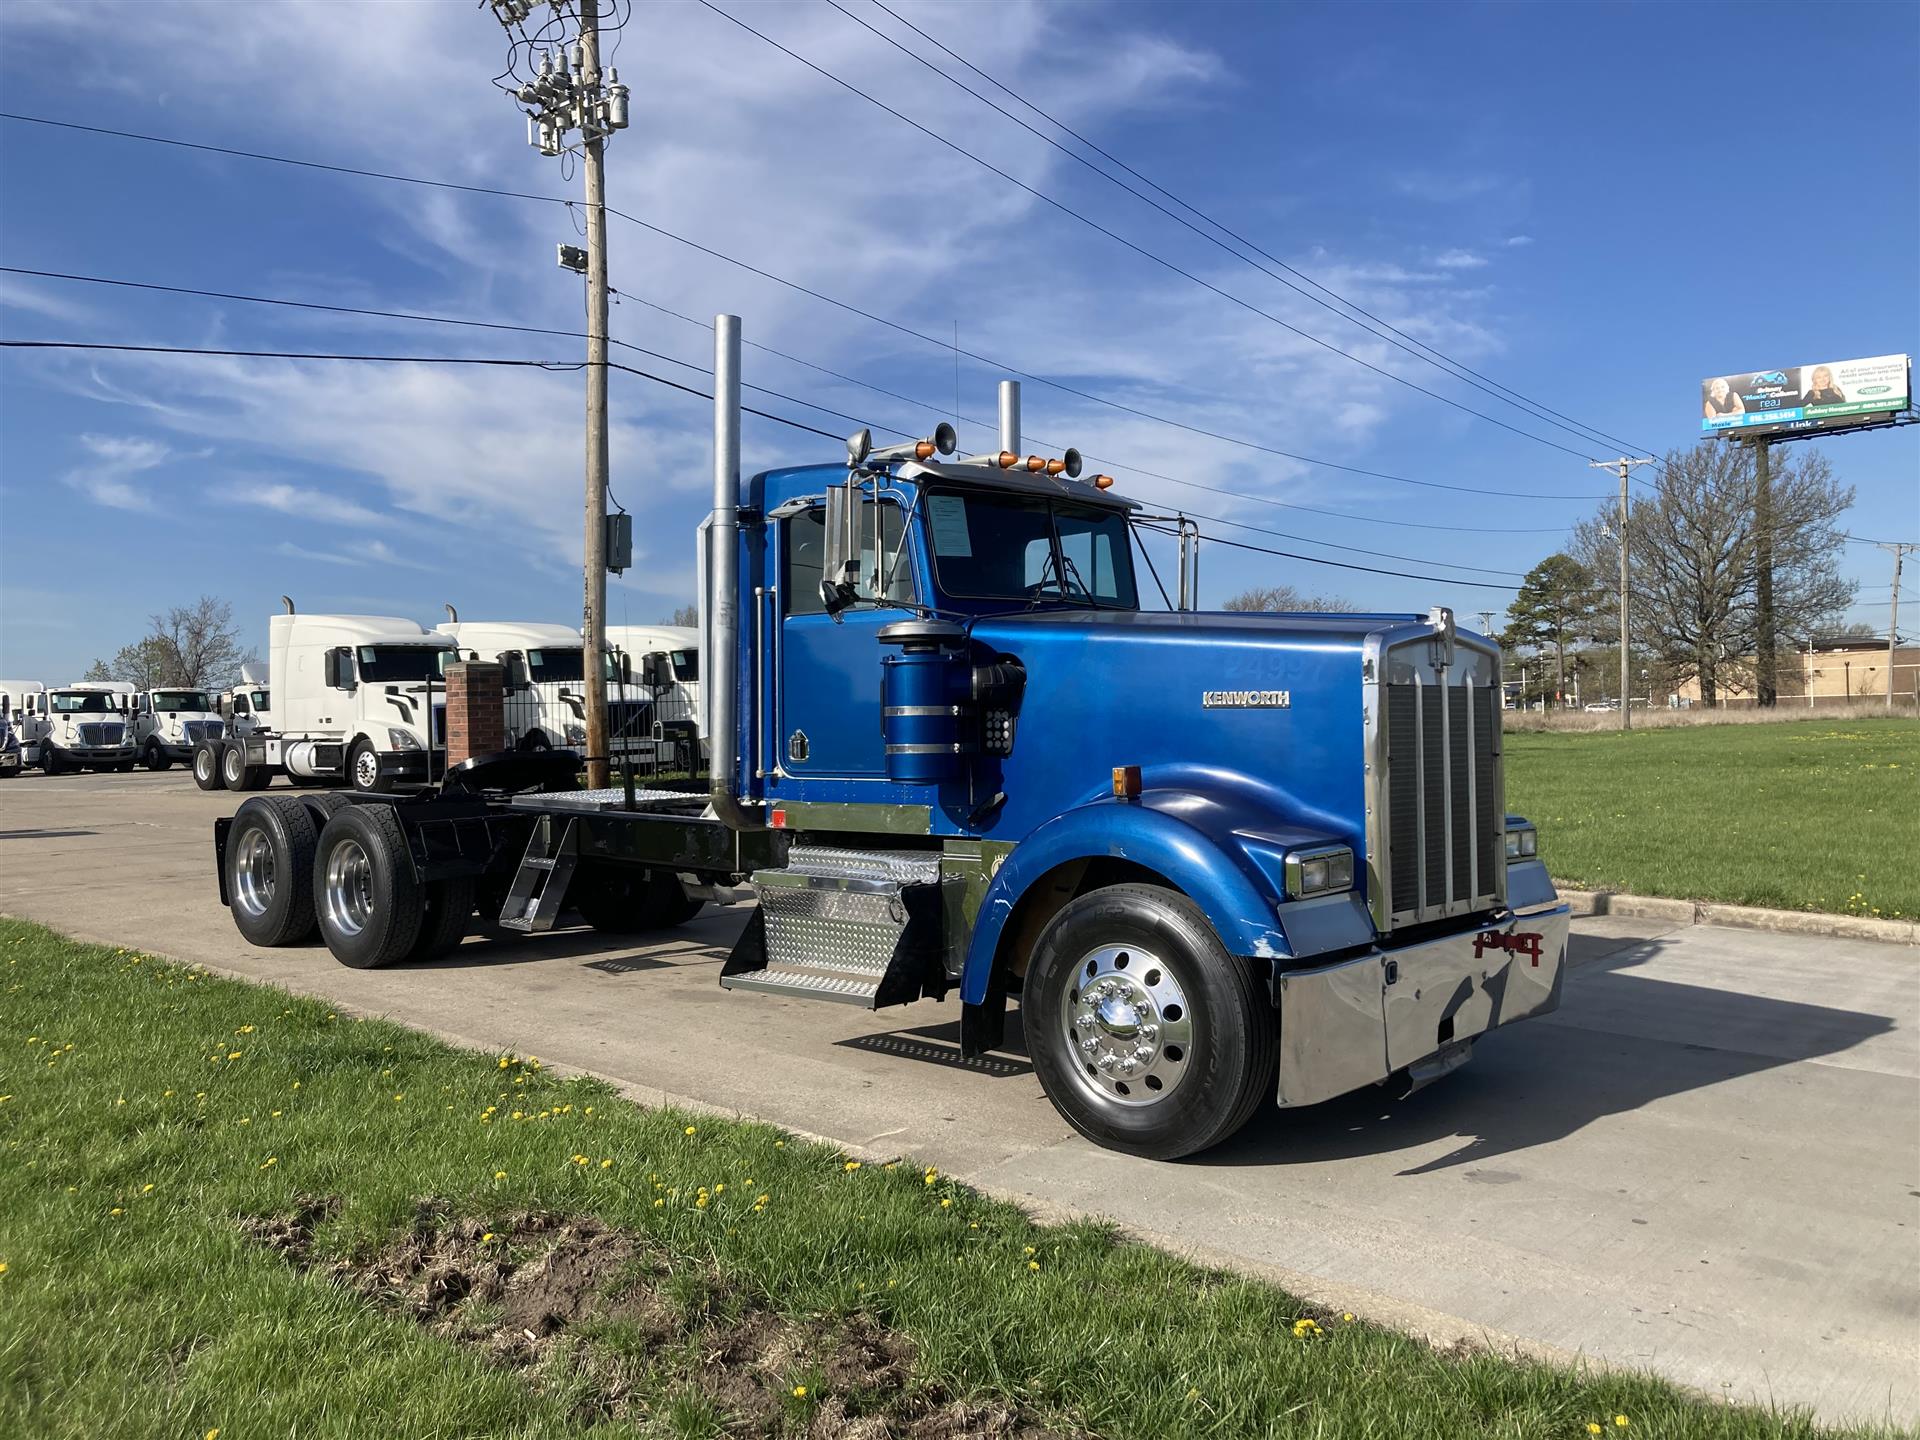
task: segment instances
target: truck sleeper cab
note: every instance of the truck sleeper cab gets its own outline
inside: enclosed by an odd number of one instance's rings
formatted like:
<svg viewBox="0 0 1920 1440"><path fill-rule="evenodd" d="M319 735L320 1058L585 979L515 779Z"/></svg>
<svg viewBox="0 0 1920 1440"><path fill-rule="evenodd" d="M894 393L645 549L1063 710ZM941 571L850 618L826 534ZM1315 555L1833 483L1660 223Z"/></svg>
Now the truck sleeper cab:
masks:
<svg viewBox="0 0 1920 1440"><path fill-rule="evenodd" d="M720 316L716 365L716 468L702 604L713 776L706 790L557 791L534 770L474 762L450 772L438 798L342 810L318 827L309 904L335 956L355 965L404 959L434 912L429 888L466 879L507 929L549 929L569 904L604 930L677 923L702 901L744 884L756 902L721 972L723 988L873 1008L958 994L962 1050L974 1055L1003 1045L1007 1002L1020 1004L1025 1046L1048 1097L1068 1123L1100 1145L1170 1159L1219 1144L1265 1104L1304 1106L1373 1084L1418 1087L1463 1064L1480 1036L1559 1005L1568 920L1537 856L1533 827L1504 810L1497 648L1438 608L1426 614L1253 615L1141 609L1130 503L1078 475L1078 456L1023 458L1011 432L994 454L956 461L951 432L878 452L856 435L846 463L737 476L738 322ZM245 811L215 830L223 886L243 930L271 934L248 909L246 855L271 842L273 819ZM334 884L367 860L371 886Z"/></svg>
<svg viewBox="0 0 1920 1440"><path fill-rule="evenodd" d="M444 761L445 717L444 662L454 654L453 641L402 618L298 614L291 611L270 619L269 683L274 725L200 742L193 755L195 781L204 789L258 790L283 774L295 785L345 784L362 793L387 793L402 785L421 785L440 772L429 756Z"/></svg>
<svg viewBox="0 0 1920 1440"><path fill-rule="evenodd" d="M506 738L509 747L530 752L561 750L583 756L587 749L584 645L579 630L550 623L466 621L454 619L435 628L450 638L462 656L500 663L504 668ZM602 663L607 690L609 753L614 760L651 760L653 747L652 706L642 690L629 686L621 656L610 652Z"/></svg>

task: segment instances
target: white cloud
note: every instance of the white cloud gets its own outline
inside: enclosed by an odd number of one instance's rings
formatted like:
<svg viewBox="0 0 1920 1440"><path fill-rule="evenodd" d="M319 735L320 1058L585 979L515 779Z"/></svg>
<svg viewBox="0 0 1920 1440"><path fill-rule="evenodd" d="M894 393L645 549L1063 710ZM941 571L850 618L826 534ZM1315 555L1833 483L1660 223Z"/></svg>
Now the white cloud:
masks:
<svg viewBox="0 0 1920 1440"><path fill-rule="evenodd" d="M79 436L79 443L94 459L63 474L62 482L98 504L112 508L147 512L155 509L148 486L136 483L137 477L166 463L174 454L166 444L141 437L88 434Z"/></svg>
<svg viewBox="0 0 1920 1440"><path fill-rule="evenodd" d="M1443 251L1434 257L1433 264L1444 270L1455 271L1483 268L1489 263L1486 257L1463 249L1455 248Z"/></svg>
<svg viewBox="0 0 1920 1440"><path fill-rule="evenodd" d="M1393 185L1398 192L1413 198L1436 203L1452 203L1485 196L1502 188L1507 182L1500 176L1488 173L1454 173L1434 171L1417 171L1394 176Z"/></svg>
<svg viewBox="0 0 1920 1440"><path fill-rule="evenodd" d="M1529 246L1535 243L1534 237L1525 233L1509 236L1504 243L1509 247L1522 247Z"/></svg>
<svg viewBox="0 0 1920 1440"><path fill-rule="evenodd" d="M357 502L339 495L279 482L259 482L238 476L221 490L222 497L239 504L272 510L304 520L321 521L352 525L374 525L384 523L383 517Z"/></svg>

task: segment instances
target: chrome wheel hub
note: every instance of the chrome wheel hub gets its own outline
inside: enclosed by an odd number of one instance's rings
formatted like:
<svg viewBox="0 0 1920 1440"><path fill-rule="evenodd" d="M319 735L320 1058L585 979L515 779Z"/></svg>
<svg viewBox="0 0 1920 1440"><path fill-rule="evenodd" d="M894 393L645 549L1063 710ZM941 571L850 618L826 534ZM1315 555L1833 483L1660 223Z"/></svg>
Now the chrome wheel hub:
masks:
<svg viewBox="0 0 1920 1440"><path fill-rule="evenodd" d="M265 832L257 828L246 830L236 851L233 879L234 901L249 915L257 918L264 915L272 902L275 884L275 864L271 842Z"/></svg>
<svg viewBox="0 0 1920 1440"><path fill-rule="evenodd" d="M329 924L339 933L350 936L358 934L371 920L374 908L371 864L365 849L355 840L342 838L329 853L324 881L322 901Z"/></svg>
<svg viewBox="0 0 1920 1440"><path fill-rule="evenodd" d="M355 759L355 784L362 789L372 789L379 781L379 758L372 750L363 749Z"/></svg>
<svg viewBox="0 0 1920 1440"><path fill-rule="evenodd" d="M1152 954L1134 947L1110 946L1085 955L1068 990L1062 1024L1074 1073L1082 1087L1106 1100L1142 1106L1162 1101L1178 1086L1188 1068L1193 1028L1186 997L1170 969Z"/></svg>

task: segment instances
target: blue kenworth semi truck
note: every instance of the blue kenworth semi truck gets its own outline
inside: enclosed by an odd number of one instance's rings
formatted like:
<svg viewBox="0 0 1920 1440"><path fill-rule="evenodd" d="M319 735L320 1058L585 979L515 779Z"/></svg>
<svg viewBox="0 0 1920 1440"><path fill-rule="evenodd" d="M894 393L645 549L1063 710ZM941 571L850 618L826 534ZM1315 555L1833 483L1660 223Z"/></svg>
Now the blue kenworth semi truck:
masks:
<svg viewBox="0 0 1920 1440"><path fill-rule="evenodd" d="M1537 856L1534 827L1504 809L1498 648L1441 610L1417 614L1244 614L1144 608L1132 526L1137 507L1065 457L1020 455L1017 393L1002 387L1000 449L958 458L951 431L880 450L857 434L843 462L770 470L739 482L739 321L717 317L714 506L702 538L704 664L712 779L701 787L576 789L573 756L472 757L425 796L259 795L215 826L222 898L250 941L282 945L318 932L341 962L376 967L458 944L476 908L506 930L542 931L568 909L604 932L631 933L685 922L708 901L748 891L756 901L718 982L727 989L875 1008L958 995L962 1049L972 1056L1003 1045L1008 1001L1019 1003L1026 1050L1050 1100L1073 1127L1103 1146L1158 1159L1198 1152L1231 1136L1261 1105L1304 1106L1379 1083L1409 1090L1455 1069L1493 1028L1553 1010L1560 1000L1569 917Z"/></svg>

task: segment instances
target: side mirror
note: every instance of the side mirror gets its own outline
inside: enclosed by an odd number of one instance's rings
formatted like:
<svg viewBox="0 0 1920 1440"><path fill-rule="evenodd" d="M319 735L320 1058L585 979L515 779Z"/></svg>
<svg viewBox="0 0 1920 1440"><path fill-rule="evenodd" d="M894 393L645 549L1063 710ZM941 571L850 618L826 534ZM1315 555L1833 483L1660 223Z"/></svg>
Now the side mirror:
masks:
<svg viewBox="0 0 1920 1440"><path fill-rule="evenodd" d="M501 657L505 673L504 683L506 688L512 690L528 689L529 683L527 663L524 655L518 652L508 652Z"/></svg>
<svg viewBox="0 0 1920 1440"><path fill-rule="evenodd" d="M851 483L827 486L822 593L829 614L834 614L853 602L859 575L862 550L860 529L861 497L856 486ZM837 600L827 598L827 586L832 586L841 598Z"/></svg>
<svg viewBox="0 0 1920 1440"><path fill-rule="evenodd" d="M840 620L842 611L854 602L855 594L852 584L838 583L829 578L823 578L820 583L820 596L825 613L836 621Z"/></svg>
<svg viewBox="0 0 1920 1440"><path fill-rule="evenodd" d="M673 682L667 655L655 651L644 656L642 660L642 681L646 686L656 689L665 688Z"/></svg>

